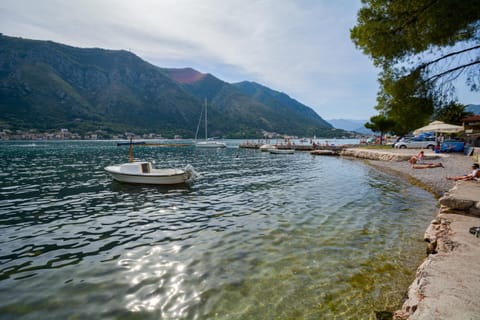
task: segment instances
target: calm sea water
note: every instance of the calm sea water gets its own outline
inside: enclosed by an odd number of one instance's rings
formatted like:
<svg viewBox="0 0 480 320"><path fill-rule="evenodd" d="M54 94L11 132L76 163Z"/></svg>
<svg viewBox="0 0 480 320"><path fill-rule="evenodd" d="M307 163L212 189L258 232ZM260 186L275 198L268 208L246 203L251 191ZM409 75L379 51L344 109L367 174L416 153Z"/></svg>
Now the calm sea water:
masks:
<svg viewBox="0 0 480 320"><path fill-rule="evenodd" d="M238 141L230 141L227 149L201 150L190 147L135 147L135 158L155 160L158 167L182 167L190 163L201 175L191 186L171 188L123 185L112 181L102 167L128 161L128 148L108 142L1 142L0 150L0 318L7 319L375 319L375 311L392 310L399 307L425 251L422 235L433 215L436 202L433 196L398 179L383 174L365 165L362 161L297 153L293 155L272 155L255 150L237 149Z"/></svg>

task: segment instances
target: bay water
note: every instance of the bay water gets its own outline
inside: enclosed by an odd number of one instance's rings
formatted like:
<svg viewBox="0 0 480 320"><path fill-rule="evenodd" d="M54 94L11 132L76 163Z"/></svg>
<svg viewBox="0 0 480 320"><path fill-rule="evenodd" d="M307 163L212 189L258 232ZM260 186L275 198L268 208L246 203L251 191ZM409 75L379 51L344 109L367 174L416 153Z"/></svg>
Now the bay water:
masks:
<svg viewBox="0 0 480 320"><path fill-rule="evenodd" d="M306 152L298 152L292 155L275 155L251 149L238 149L238 141L228 141L227 149L203 150L192 147L134 147L134 158L155 161L155 166L168 168L192 165L200 175L191 185L168 187L127 185L116 182L103 170L104 166L128 162L128 147L117 147L115 141L67 141L29 142L7 141L0 144L0 319L375 319L376 311L392 311L400 307L406 291L425 252L422 236L435 211L436 201L432 195L402 180L377 171L361 161L337 157L313 156Z"/></svg>

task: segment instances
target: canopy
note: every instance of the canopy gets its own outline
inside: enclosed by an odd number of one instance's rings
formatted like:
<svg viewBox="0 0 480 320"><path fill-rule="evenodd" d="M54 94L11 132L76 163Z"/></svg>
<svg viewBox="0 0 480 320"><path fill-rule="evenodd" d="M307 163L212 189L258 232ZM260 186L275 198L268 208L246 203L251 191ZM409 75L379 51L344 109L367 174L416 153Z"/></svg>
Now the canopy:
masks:
<svg viewBox="0 0 480 320"><path fill-rule="evenodd" d="M434 132L453 133L460 132L464 130L463 126L454 125L450 124L447 124L441 121L434 121L432 122L426 126L419 128L414 131L415 135L421 132Z"/></svg>

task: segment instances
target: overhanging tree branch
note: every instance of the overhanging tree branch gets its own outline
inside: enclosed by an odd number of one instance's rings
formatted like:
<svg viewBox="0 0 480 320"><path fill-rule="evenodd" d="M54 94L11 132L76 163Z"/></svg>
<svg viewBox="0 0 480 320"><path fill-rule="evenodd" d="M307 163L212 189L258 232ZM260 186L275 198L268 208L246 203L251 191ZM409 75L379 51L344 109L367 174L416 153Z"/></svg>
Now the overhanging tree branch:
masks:
<svg viewBox="0 0 480 320"><path fill-rule="evenodd" d="M478 45L473 47L464 49L459 51L449 53L449 54L443 56L431 61L425 63L419 66L418 69L423 69L433 64L441 61L447 58L457 55L465 53L469 51L480 49L480 45Z"/></svg>
<svg viewBox="0 0 480 320"><path fill-rule="evenodd" d="M470 63L459 66L456 67L445 71L441 73L435 75L426 79L427 82L431 81L435 81L444 76L450 73L463 69L470 67L477 64L480 64L480 59Z"/></svg>
<svg viewBox="0 0 480 320"><path fill-rule="evenodd" d="M416 127L421 126L429 119L436 106L444 105L454 94L454 82L464 73L469 72L466 82L472 90L480 90L480 84L476 78L480 71L480 11L474 8L480 8L480 0L362 0L362 7L358 13L357 25L351 29L351 37L357 47L372 58L374 65L383 69L379 77L380 89L377 96L377 110L383 110L388 118L397 121L396 131L405 133ZM438 47L439 51L434 52Z"/></svg>

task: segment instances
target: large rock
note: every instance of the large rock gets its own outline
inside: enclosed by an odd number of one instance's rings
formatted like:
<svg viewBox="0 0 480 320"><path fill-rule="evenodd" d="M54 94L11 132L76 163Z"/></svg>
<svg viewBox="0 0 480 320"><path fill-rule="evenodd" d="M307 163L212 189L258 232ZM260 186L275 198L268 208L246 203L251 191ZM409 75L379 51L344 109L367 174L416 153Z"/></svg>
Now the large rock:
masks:
<svg viewBox="0 0 480 320"><path fill-rule="evenodd" d="M454 213L478 216L480 217L480 183L472 181L461 181L457 182L456 186L443 196L439 201L441 208L440 213Z"/></svg>
<svg viewBox="0 0 480 320"><path fill-rule="evenodd" d="M341 154L343 156L347 156L359 158L364 159L374 160L391 161L404 161L410 159L411 154L403 154L385 151L373 150L366 149L360 148L350 148L342 151Z"/></svg>
<svg viewBox="0 0 480 320"><path fill-rule="evenodd" d="M388 150L383 149L379 150L377 149L355 148L349 148L342 150L341 155L344 156L354 157L358 158L371 160L390 161L394 161L398 162L403 161L408 161L410 158L418 153L418 150L411 150L413 149L403 150L396 149ZM439 155L425 155L425 160L439 159Z"/></svg>

